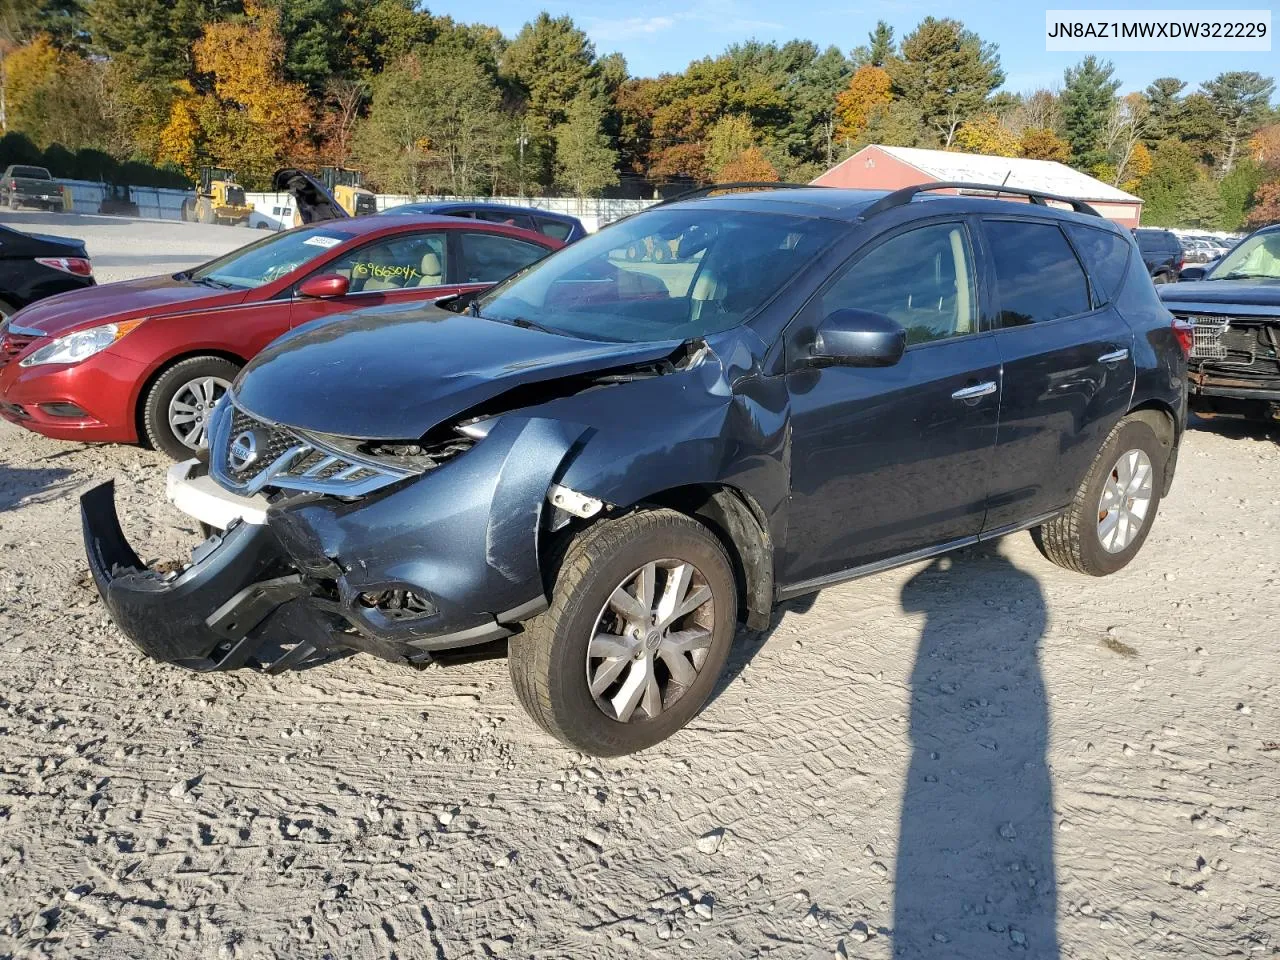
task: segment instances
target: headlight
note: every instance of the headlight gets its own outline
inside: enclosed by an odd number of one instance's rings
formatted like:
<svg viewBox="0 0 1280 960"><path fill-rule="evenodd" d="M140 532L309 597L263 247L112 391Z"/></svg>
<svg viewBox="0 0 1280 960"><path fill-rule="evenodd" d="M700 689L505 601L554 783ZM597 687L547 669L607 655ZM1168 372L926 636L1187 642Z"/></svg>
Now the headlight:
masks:
<svg viewBox="0 0 1280 960"><path fill-rule="evenodd" d="M38 349L20 361L20 366L25 367L46 364L73 364L78 363L110 347L143 321L139 319L117 323L109 323L77 331L58 338Z"/></svg>

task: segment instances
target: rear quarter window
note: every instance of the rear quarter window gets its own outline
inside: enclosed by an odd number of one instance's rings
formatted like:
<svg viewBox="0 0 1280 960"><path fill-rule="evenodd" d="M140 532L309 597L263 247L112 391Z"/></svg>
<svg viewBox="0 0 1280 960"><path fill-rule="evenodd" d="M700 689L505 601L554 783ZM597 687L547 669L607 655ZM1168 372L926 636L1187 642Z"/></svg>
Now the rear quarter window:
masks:
<svg viewBox="0 0 1280 960"><path fill-rule="evenodd" d="M562 241L566 240L572 231L572 225L561 221L539 218L537 221L537 229L543 234Z"/></svg>
<svg viewBox="0 0 1280 960"><path fill-rule="evenodd" d="M1093 282L1093 306L1100 306L1114 299L1125 277L1131 246L1124 237L1109 231L1068 223L1065 228L1085 264Z"/></svg>
<svg viewBox="0 0 1280 960"><path fill-rule="evenodd" d="M1000 311L1000 326L1007 327L1049 321L1088 312L1091 308L1086 277L1080 263L1057 224L1030 221L984 220L984 227L994 264Z"/></svg>

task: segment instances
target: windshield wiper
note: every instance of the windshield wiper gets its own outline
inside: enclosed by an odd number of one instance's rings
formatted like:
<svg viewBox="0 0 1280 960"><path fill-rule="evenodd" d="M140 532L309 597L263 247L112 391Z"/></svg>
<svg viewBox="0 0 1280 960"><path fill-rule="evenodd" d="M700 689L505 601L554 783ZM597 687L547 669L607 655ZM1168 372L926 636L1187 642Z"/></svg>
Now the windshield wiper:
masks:
<svg viewBox="0 0 1280 960"><path fill-rule="evenodd" d="M210 276L205 276L193 282L208 286L211 286L223 289L240 289L237 285L229 283L225 281L217 280Z"/></svg>
<svg viewBox="0 0 1280 960"><path fill-rule="evenodd" d="M1240 272L1233 272L1225 275L1212 277L1213 280L1228 280L1251 279L1276 279L1268 275L1263 274Z"/></svg>
<svg viewBox="0 0 1280 960"><path fill-rule="evenodd" d="M514 317L509 322L513 325L525 329L534 330L555 335L563 335L558 331L523 317Z"/></svg>

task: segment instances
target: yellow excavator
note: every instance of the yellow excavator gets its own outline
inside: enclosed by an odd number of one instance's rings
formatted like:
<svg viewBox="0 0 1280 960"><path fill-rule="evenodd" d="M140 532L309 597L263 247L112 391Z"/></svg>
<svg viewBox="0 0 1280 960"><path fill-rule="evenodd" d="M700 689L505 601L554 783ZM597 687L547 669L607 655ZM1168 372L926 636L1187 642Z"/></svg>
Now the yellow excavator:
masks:
<svg viewBox="0 0 1280 960"><path fill-rule="evenodd" d="M377 214L375 194L363 186L363 174L357 170L334 166L321 167L321 179L327 189L340 206L352 217Z"/></svg>
<svg viewBox="0 0 1280 960"><path fill-rule="evenodd" d="M232 225L248 223L254 206L246 201L244 188L236 182L234 173L224 168L212 167L203 167L200 172L200 183L195 196L184 201L181 214L183 220Z"/></svg>

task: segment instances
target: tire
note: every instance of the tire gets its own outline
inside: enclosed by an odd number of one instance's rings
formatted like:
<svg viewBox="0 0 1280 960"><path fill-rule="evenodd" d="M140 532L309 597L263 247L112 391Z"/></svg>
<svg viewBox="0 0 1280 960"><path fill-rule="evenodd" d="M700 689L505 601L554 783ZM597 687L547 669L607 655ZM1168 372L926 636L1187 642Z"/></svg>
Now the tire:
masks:
<svg viewBox="0 0 1280 960"><path fill-rule="evenodd" d="M1166 272L1161 272L1156 274L1153 279L1153 283L1158 285L1161 284L1166 284L1174 282L1172 275Z"/></svg>
<svg viewBox="0 0 1280 960"><path fill-rule="evenodd" d="M145 397L141 417L145 439L150 446L163 452L175 460L188 460L196 454L196 448L189 445L170 421L171 404L186 388L207 390L207 381L214 381L215 394L220 395L216 388L223 390L232 382L240 369L239 365L220 357L199 356L183 360L169 367L155 380ZM198 428L201 437L211 406L207 405L195 415L202 418L192 428L193 435Z"/></svg>
<svg viewBox="0 0 1280 960"><path fill-rule="evenodd" d="M527 623L525 631L509 640L509 671L518 700L538 725L565 744L596 756L616 756L643 750L673 735L700 711L712 693L729 652L735 632L738 607L737 587L730 562L721 543L705 526L673 510L655 508L596 523L570 543L556 574L549 610ZM650 629L649 641L625 634L608 598L631 583L630 600L641 591L629 577L656 562L656 596L660 596L671 579L662 562L686 564L691 573L689 600L706 587L711 597L671 625L675 633L662 634L664 645L677 633L686 638L698 637L700 649L686 653L654 654L656 630ZM630 648L614 660L622 664L612 687L603 688L599 704L588 685L588 669L595 668L598 679L611 660L587 658L598 630ZM656 716L648 713L649 697L644 695L624 722L608 697L624 698L625 685L636 670L653 670L661 700ZM676 683L666 657L680 658L693 678L686 684ZM631 649L646 657L648 666L632 658Z"/></svg>
<svg viewBox="0 0 1280 960"><path fill-rule="evenodd" d="M195 219L195 206L194 201L188 199L183 201L181 209L180 217L183 222L193 222Z"/></svg>
<svg viewBox="0 0 1280 960"><path fill-rule="evenodd" d="M214 214L211 206L207 207L197 207L197 218L199 222L207 224L212 224L216 222L216 218Z"/></svg>
<svg viewBox="0 0 1280 960"><path fill-rule="evenodd" d="M21 204L18 197L14 194L11 194L9 198L9 206L12 211L17 211L21 209Z"/></svg>
<svg viewBox="0 0 1280 960"><path fill-rule="evenodd" d="M0 320L4 320L9 318L21 308L16 307L4 300L0 299Z"/></svg>
<svg viewBox="0 0 1280 960"><path fill-rule="evenodd" d="M1149 424L1137 418L1124 418L1112 431L1104 442L1069 508L1056 518L1030 531L1036 546L1048 560L1066 569L1092 576L1105 576L1122 569L1136 556L1146 539L1158 513L1168 453ZM1109 548L1104 543L1104 529L1108 538L1115 535L1117 519L1123 531L1125 510L1117 510L1102 502L1104 490L1117 476L1124 482L1126 465L1133 463L1132 454L1140 452L1146 459L1146 481L1139 489L1128 483L1123 484L1127 490L1137 492L1140 496L1126 500L1138 507L1142 494L1148 499L1135 533L1124 543L1124 536L1112 540ZM1121 465L1122 454L1127 464ZM1109 520L1114 526L1104 527Z"/></svg>

